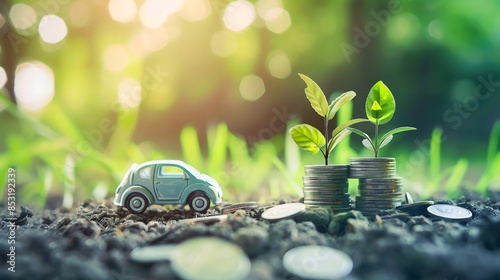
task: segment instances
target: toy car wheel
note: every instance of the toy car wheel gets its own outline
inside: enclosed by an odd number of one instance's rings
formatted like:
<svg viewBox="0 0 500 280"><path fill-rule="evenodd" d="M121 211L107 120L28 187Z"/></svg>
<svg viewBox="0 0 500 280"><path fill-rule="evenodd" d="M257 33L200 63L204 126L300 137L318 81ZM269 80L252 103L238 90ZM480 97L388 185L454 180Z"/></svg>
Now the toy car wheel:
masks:
<svg viewBox="0 0 500 280"><path fill-rule="evenodd" d="M191 198L189 202L189 203L191 210L202 213L204 213L209 209L210 205L210 201L208 197L205 193L201 192L196 192L191 195Z"/></svg>
<svg viewBox="0 0 500 280"><path fill-rule="evenodd" d="M140 193L131 193L127 198L125 204L125 206L131 213L138 214L142 213L146 210L148 206L148 202L147 197Z"/></svg>

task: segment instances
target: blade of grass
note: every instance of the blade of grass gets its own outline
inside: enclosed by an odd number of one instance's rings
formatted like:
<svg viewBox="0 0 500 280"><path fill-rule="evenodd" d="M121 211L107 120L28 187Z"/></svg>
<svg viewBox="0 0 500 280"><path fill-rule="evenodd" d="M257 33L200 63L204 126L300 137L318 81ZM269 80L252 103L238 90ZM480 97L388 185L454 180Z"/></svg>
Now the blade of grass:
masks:
<svg viewBox="0 0 500 280"><path fill-rule="evenodd" d="M491 164L487 166L486 170L485 170L476 186L476 190L480 193L487 195L488 188L493 184L493 180L497 175L499 169L500 171L500 152L499 152Z"/></svg>
<svg viewBox="0 0 500 280"><path fill-rule="evenodd" d="M493 162L499 151L500 133L500 120L497 120L493 126L491 132L489 140L487 155L487 164L488 166L493 164Z"/></svg>
<svg viewBox="0 0 500 280"><path fill-rule="evenodd" d="M183 155L184 160L188 163L196 168L202 168L203 159L196 129L191 126L186 126L181 130L180 138Z"/></svg>
<svg viewBox="0 0 500 280"><path fill-rule="evenodd" d="M213 173L218 172L225 169L225 165L227 158L228 129L226 124L222 123L214 127L209 127L207 132L208 150L208 170Z"/></svg>
<svg viewBox="0 0 500 280"><path fill-rule="evenodd" d="M444 188L446 192L446 193L450 194L455 193L459 190L464 178L468 168L468 161L465 159L459 159L457 163L452 168L451 174L448 179L446 183Z"/></svg>
<svg viewBox="0 0 500 280"><path fill-rule="evenodd" d="M441 128L436 128L432 131L431 138L430 148L429 155L429 169L431 189L430 192L433 193L436 191L439 185L441 176L440 177L441 165L441 150L442 132L443 132Z"/></svg>

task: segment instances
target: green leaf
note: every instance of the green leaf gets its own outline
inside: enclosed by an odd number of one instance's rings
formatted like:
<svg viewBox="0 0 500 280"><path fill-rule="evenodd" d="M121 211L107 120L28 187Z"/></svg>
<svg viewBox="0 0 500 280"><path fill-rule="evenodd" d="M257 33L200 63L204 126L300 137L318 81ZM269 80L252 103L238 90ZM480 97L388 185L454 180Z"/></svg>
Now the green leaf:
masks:
<svg viewBox="0 0 500 280"><path fill-rule="evenodd" d="M390 121L394 114L396 105L395 102L394 97L389 89L382 81L378 81L371 89L369 93L367 98L365 107L367 116L370 121L375 124L378 120L378 124L384 124Z"/></svg>
<svg viewBox="0 0 500 280"><path fill-rule="evenodd" d="M374 147L371 142L367 139L363 139L362 142L363 146L373 151L374 151Z"/></svg>
<svg viewBox="0 0 500 280"><path fill-rule="evenodd" d="M293 127L289 131L292 137L292 138L299 147L310 152L314 154L318 153L322 147L326 144L325 138L319 130L307 124L300 124Z"/></svg>
<svg viewBox="0 0 500 280"><path fill-rule="evenodd" d="M379 149L380 149L388 144L392 141L393 137L393 135L390 135L384 139L380 144Z"/></svg>
<svg viewBox="0 0 500 280"><path fill-rule="evenodd" d="M391 130L382 136L380 143L383 143L385 139L394 134L406 131L410 131L415 130L417 129L413 127L400 127ZM382 147L382 144L379 146Z"/></svg>
<svg viewBox="0 0 500 280"><path fill-rule="evenodd" d="M358 123L364 122L368 122L370 120L366 119L364 119L358 118L360 119L355 119L347 121L339 125L334 129L332 133L332 137L334 137L339 133L346 128Z"/></svg>
<svg viewBox="0 0 500 280"><path fill-rule="evenodd" d="M375 150L375 146L372 140L369 135L358 129L350 127L345 128L348 130L349 130L362 137L365 138L366 141L362 141L363 145L368 148L372 150ZM371 145L371 149L370 147ZM367 141L369 142L366 142ZM370 145L367 145L368 144Z"/></svg>
<svg viewBox="0 0 500 280"><path fill-rule="evenodd" d="M328 118L329 120L333 119L338 110L348 102L352 100L356 95L357 94L353 91L347 91L349 92L345 92L334 100L331 103L328 107Z"/></svg>
<svg viewBox="0 0 500 280"><path fill-rule="evenodd" d="M332 152L335 147L345 138L350 135L352 131L345 129L344 129L330 140L328 146L329 153L330 152Z"/></svg>
<svg viewBox="0 0 500 280"><path fill-rule="evenodd" d="M305 82L307 86L305 90L306 97L310 102L313 109L322 117L326 117L328 113L328 104L325 95L321 89L312 79L305 75L299 73L299 75L304 82Z"/></svg>
<svg viewBox="0 0 500 280"><path fill-rule="evenodd" d="M364 138L368 140L373 144L373 142L370 137L369 135L358 129L350 127L347 128L347 129Z"/></svg>

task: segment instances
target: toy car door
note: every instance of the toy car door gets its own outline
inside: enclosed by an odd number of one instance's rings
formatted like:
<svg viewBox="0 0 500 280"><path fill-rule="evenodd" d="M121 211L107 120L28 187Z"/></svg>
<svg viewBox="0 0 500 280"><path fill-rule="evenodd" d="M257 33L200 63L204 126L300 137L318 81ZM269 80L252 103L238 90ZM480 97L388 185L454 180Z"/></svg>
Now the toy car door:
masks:
<svg viewBox="0 0 500 280"><path fill-rule="evenodd" d="M172 200L176 201L179 200L182 193L187 186L188 182L185 176L185 171L181 168L177 166L169 165L158 165L156 174L155 179L155 191L157 195L159 200Z"/></svg>

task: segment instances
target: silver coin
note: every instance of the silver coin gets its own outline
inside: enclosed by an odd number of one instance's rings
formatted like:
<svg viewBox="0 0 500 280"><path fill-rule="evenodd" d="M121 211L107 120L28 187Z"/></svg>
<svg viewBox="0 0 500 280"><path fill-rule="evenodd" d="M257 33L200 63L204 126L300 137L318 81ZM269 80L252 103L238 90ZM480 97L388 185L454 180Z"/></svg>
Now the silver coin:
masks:
<svg viewBox="0 0 500 280"><path fill-rule="evenodd" d="M239 203L228 205L223 208L223 214L232 213L237 211L238 210L249 210L256 209L258 206L257 202L246 202L242 203Z"/></svg>
<svg viewBox="0 0 500 280"><path fill-rule="evenodd" d="M373 195L369 196L365 195L360 196L356 196L356 201L372 201L397 202L401 202L401 194L396 195L392 195L391 193L391 196L385 195Z"/></svg>
<svg viewBox="0 0 500 280"><path fill-rule="evenodd" d="M324 202L319 201L315 201L311 202L307 201L309 202L305 203L307 202L303 203L307 206L322 206L341 207L349 207L351 204L351 202L349 201L336 202L332 201L330 202L322 201Z"/></svg>
<svg viewBox="0 0 500 280"><path fill-rule="evenodd" d="M350 163L355 162L395 162L395 158L390 158L379 157L375 158L352 158L350 159Z"/></svg>
<svg viewBox="0 0 500 280"><path fill-rule="evenodd" d="M309 209L320 208L329 209L333 211L334 213L345 212L352 210L352 207L349 205L344 206L346 207L335 207L324 205L306 205L306 208Z"/></svg>
<svg viewBox="0 0 500 280"><path fill-rule="evenodd" d="M413 204L414 202L414 201L410 193L408 192L406 192L405 195L405 200L407 204Z"/></svg>
<svg viewBox="0 0 500 280"><path fill-rule="evenodd" d="M283 265L286 270L300 277L310 279L340 279L350 274L353 268L353 262L350 256L342 251L324 246L312 245L305 246L301 246L290 250L283 256Z"/></svg>
<svg viewBox="0 0 500 280"><path fill-rule="evenodd" d="M361 190L375 190L373 191L380 190L391 190L402 189L403 186L401 185L358 185L358 189Z"/></svg>
<svg viewBox="0 0 500 280"><path fill-rule="evenodd" d="M401 189L387 189L369 190L359 189L359 194L362 196L366 196L380 194L384 195L385 194L392 194L401 193Z"/></svg>
<svg viewBox="0 0 500 280"><path fill-rule="evenodd" d="M472 218L472 212L465 208L458 206L443 204L436 204L430 205L427 209L428 213L433 216L436 217L449 220L460 221L468 220Z"/></svg>
<svg viewBox="0 0 500 280"><path fill-rule="evenodd" d="M245 279L250 272L251 264L249 258L242 249L234 244L219 238L209 237L198 237L186 240L178 245L172 257L172 269L180 278L190 280L206 280L221 279L228 280Z"/></svg>
<svg viewBox="0 0 500 280"><path fill-rule="evenodd" d="M302 203L286 203L288 204L284 204L278 205L268 209L262 213L261 217L264 219L271 221L276 221L281 219L290 218L291 218L305 211L305 205Z"/></svg>
<svg viewBox="0 0 500 280"><path fill-rule="evenodd" d="M403 180L399 177L392 177L388 178L363 178L358 181L362 184L378 184L382 183L389 184L393 184L398 183L396 184L401 184Z"/></svg>
<svg viewBox="0 0 500 280"><path fill-rule="evenodd" d="M349 169L350 165L348 164L335 164L331 165L307 165L303 168L307 171L325 171L338 170L342 170Z"/></svg>
<svg viewBox="0 0 500 280"><path fill-rule="evenodd" d="M314 189L304 188L304 193L319 194L326 194L324 195L333 194L343 194L347 193L348 189L349 188L341 187L343 188L334 189L336 188L328 189Z"/></svg>
<svg viewBox="0 0 500 280"><path fill-rule="evenodd" d="M178 222L181 223L196 224L200 223L205 224L213 224L219 222L225 222L227 219L227 215L213 215L215 216L211 216L195 218L179 220Z"/></svg>
<svg viewBox="0 0 500 280"><path fill-rule="evenodd" d="M396 210L399 210L408 213L412 215L425 215L429 212L427 212L427 208L431 205L435 204L434 203L433 201L418 201L420 202L415 202L410 204L406 204L396 207Z"/></svg>
<svg viewBox="0 0 500 280"><path fill-rule="evenodd" d="M170 261L175 251L176 246L172 245L157 245L155 246L149 246L137 248L131 251L129 256L132 261L139 263L150 263L166 261Z"/></svg>

